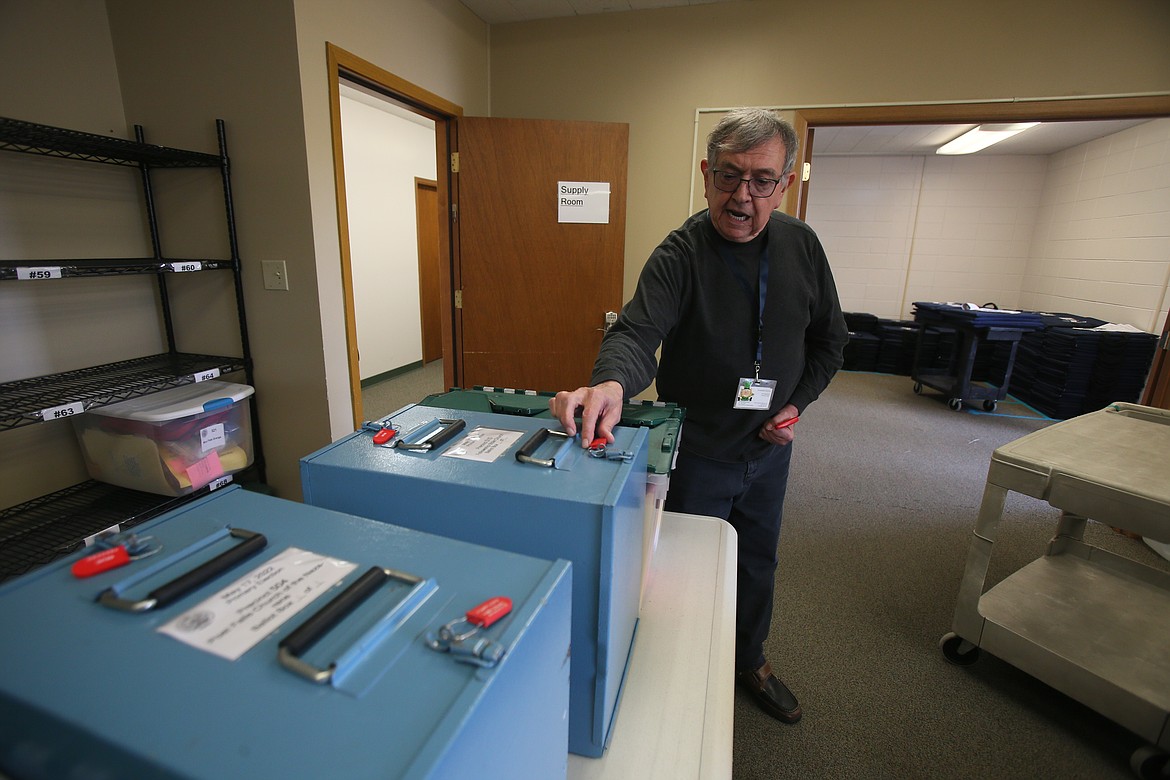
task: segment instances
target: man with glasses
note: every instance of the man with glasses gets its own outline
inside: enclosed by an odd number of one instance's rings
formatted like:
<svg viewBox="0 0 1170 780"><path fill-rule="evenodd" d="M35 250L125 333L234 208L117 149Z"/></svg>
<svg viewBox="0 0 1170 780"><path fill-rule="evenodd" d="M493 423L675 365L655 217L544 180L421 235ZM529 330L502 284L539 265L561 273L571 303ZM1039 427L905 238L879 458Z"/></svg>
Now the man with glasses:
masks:
<svg viewBox="0 0 1170 780"><path fill-rule="evenodd" d="M576 433L578 412L583 446L600 436L612 442L612 429L620 420L624 400L655 384L659 397L687 410L677 460L666 501L666 510L724 518L738 531L736 639L736 676L769 715L791 724L802 717L797 699L773 671L763 652L771 621L779 533L797 416L823 391L840 365L848 336L828 262L819 241L807 224L776 211L795 178L796 136L792 126L765 109L739 109L728 113L708 135L707 156L700 164L708 206L667 236L647 260L634 295L603 340L589 386L556 394L549 406L569 434Z"/></svg>

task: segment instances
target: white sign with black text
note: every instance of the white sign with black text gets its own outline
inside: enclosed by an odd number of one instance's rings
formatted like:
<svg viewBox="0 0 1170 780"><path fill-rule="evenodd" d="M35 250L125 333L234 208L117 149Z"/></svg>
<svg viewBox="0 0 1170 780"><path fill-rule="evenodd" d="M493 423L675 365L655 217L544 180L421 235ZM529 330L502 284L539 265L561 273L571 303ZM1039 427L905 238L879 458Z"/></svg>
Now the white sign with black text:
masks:
<svg viewBox="0 0 1170 780"><path fill-rule="evenodd" d="M558 222L569 223L609 224L610 182L574 182L560 181L557 186Z"/></svg>

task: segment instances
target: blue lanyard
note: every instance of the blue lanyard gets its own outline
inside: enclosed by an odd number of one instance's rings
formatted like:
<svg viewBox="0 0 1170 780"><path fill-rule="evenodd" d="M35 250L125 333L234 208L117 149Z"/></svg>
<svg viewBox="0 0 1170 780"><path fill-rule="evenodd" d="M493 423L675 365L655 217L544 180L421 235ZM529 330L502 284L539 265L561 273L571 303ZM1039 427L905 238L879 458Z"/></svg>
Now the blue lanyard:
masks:
<svg viewBox="0 0 1170 780"><path fill-rule="evenodd" d="M764 313L769 272L769 255L766 243L759 260L757 330L755 363L754 364L756 379L759 379L759 374L762 362L762 350L764 327ZM751 293L750 285L747 280L742 274L734 257L725 246L719 246L719 252L732 271L738 281L750 297Z"/></svg>

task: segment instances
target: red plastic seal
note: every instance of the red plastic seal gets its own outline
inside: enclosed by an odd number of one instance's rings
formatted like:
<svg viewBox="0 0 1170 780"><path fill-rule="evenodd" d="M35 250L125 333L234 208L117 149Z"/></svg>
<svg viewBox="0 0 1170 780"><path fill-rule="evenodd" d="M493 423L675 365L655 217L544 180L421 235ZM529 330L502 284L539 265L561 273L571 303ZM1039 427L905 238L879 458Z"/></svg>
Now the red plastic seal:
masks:
<svg viewBox="0 0 1170 780"><path fill-rule="evenodd" d="M489 599L465 613L467 621L482 628L487 628L509 613L512 608L512 600L504 596L498 596Z"/></svg>
<svg viewBox="0 0 1170 780"><path fill-rule="evenodd" d="M71 567L71 571L75 577L82 578L89 577L128 564L131 559L125 545L120 545L89 555L75 562Z"/></svg>

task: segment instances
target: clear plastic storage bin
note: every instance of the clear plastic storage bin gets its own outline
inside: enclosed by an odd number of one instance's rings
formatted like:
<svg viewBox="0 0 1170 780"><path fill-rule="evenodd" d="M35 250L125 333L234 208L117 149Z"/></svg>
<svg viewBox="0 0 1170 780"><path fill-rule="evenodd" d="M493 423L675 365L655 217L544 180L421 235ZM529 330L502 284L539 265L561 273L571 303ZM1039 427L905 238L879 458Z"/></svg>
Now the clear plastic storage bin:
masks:
<svg viewBox="0 0 1170 780"><path fill-rule="evenodd" d="M251 386L213 380L179 387L92 410L73 419L89 473L94 479L128 488L164 495L177 496L192 492L225 475L240 471L250 465L253 459L250 410L246 399L255 392Z"/></svg>

